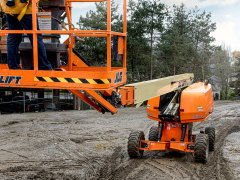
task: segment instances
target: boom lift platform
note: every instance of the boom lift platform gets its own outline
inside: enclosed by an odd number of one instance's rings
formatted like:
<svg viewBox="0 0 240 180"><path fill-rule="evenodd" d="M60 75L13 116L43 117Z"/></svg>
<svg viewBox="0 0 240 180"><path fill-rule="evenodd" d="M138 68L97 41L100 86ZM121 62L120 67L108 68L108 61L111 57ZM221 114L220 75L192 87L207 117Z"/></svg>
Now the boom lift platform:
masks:
<svg viewBox="0 0 240 180"><path fill-rule="evenodd" d="M211 85L207 83L193 83L193 74L184 74L122 86L126 83L126 71L127 17L126 0L123 0L123 32L115 32L111 31L111 0L65 0L63 7L65 8L67 20L68 30L65 26L64 30L37 30L37 21L36 16L38 0L32 0L33 26L33 30L0 30L0 36L6 36L11 33L20 34L33 34L33 70L9 70L6 64L0 64L0 87L23 88L62 89L68 90L95 109L101 113L110 112L113 114L117 113L116 105L119 103L122 105L127 105L136 104L138 108L144 101L148 100L147 109L147 117L158 122L158 126L151 128L149 134L149 141L146 141L143 131L135 131L130 134L128 144L128 153L131 158L141 158L144 150L155 150L168 151L173 150L194 153L196 160L203 161L207 161L208 150L214 150L215 129L211 128L206 128L205 133L196 136L192 134L192 123L205 120L213 113L213 102ZM64 43L67 47L69 56L67 65L63 65L51 71L39 70L38 65L37 34L65 34L69 37ZM72 4L75 2L103 2L107 1L107 30L79 30L72 25ZM101 37L107 39L107 67L91 67L80 57L74 53L76 37ZM112 45L112 38L117 36L118 44L117 53L122 56L122 67L111 67Z"/></svg>
<svg viewBox="0 0 240 180"><path fill-rule="evenodd" d="M64 30L37 30L37 21L36 17L37 11L37 4L40 0L32 0L32 17L33 30L1 30L0 35L5 36L10 33L19 34L33 34L33 70L9 70L7 64L0 64L0 87L31 88L56 89L65 89L69 90L92 107L100 112L110 111L112 113L117 113L117 109L113 106L105 99L95 91L100 91L105 95L111 96L108 91L120 86L126 83L126 15L126 0L123 1L123 32L115 32L111 30L111 0L65 0L64 4L67 20L68 29L64 27ZM50 71L38 70L37 34L63 34L68 35L68 39L64 43L68 48L68 65L58 67L60 68ZM76 2L104 2L107 1L107 30L79 30L73 26L72 19L72 5ZM79 57L75 54L73 48L75 47L76 37L98 37L107 38L107 67L90 67ZM122 54L123 67L111 67L111 50L112 44L111 40L113 36L118 36L118 54ZM98 103L94 102L92 99L96 100Z"/></svg>

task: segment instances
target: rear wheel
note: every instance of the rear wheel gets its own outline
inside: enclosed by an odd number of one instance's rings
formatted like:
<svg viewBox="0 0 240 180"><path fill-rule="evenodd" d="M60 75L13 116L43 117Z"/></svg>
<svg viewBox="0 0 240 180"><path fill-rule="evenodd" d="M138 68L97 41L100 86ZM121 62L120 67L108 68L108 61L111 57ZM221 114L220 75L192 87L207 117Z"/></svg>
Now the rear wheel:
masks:
<svg viewBox="0 0 240 180"><path fill-rule="evenodd" d="M209 149L209 142L208 135L206 134L198 134L196 137L194 151L194 156L196 161L199 162L205 162L203 163L207 162Z"/></svg>
<svg viewBox="0 0 240 180"><path fill-rule="evenodd" d="M213 127L206 127L205 130L205 134L207 134L209 139L209 151L214 151L215 137L215 128Z"/></svg>
<svg viewBox="0 0 240 180"><path fill-rule="evenodd" d="M143 150L139 150L140 146L140 142L141 140L145 140L145 137L143 132L141 131L133 131L135 132L131 132L128 139L128 154L130 158L141 158L143 155L144 150L143 152Z"/></svg>
<svg viewBox="0 0 240 180"><path fill-rule="evenodd" d="M149 139L148 137L149 141L157 141L158 133L158 127L157 126L153 126L150 128L149 135Z"/></svg>

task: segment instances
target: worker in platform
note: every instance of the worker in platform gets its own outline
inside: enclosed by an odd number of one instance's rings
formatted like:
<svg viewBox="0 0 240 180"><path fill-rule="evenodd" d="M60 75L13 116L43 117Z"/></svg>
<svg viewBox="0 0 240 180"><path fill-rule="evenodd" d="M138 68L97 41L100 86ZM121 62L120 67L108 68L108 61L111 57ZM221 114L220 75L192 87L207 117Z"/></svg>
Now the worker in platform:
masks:
<svg viewBox="0 0 240 180"><path fill-rule="evenodd" d="M31 0L0 0L1 9L6 15L7 22L9 31L10 30L32 30L32 5ZM20 64L20 59L18 54L19 46L22 40L22 34L8 34L7 43L7 57L9 69L20 69L22 68L18 65ZM38 62L39 70L52 70L52 67L50 63L47 58L45 47L43 42L42 35L38 33L37 37L38 43ZM33 38L32 34L28 34L28 36L33 47Z"/></svg>

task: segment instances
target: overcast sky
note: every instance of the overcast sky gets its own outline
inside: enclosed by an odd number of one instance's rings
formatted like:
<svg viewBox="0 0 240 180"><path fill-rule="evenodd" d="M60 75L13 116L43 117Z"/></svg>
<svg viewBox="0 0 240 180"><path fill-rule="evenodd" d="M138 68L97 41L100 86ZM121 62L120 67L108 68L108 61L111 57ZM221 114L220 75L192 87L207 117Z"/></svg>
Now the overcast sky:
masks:
<svg viewBox="0 0 240 180"><path fill-rule="evenodd" d="M213 22L216 22L217 26L217 30L212 34L216 39L215 45L220 45L224 44L230 47L232 51L236 51L234 50L240 51L240 0L163 0L161 1L170 6L174 4L179 5L183 3L189 8L194 8L192 7L198 6L201 10L205 10L212 13L212 18ZM79 20L79 16L81 15L85 15L87 11L96 9L93 7L95 7L94 3L73 3L73 21L76 22ZM122 0L118 1L122 2Z"/></svg>

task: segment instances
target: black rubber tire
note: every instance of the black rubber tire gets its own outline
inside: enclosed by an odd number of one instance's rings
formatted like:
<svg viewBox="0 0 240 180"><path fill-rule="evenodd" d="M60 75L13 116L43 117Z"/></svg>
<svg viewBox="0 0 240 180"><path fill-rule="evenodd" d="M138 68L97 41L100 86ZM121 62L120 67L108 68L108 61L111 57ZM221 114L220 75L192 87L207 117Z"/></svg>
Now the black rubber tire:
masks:
<svg viewBox="0 0 240 180"><path fill-rule="evenodd" d="M196 136L196 137L194 149L194 157L197 162L203 162L203 163L207 162L209 149L209 144L208 135L206 134L199 134L197 135Z"/></svg>
<svg viewBox="0 0 240 180"><path fill-rule="evenodd" d="M140 145L140 141L145 139L144 133L141 131L133 131L135 132L131 132L128 139L128 154L130 158L142 158L144 150L143 152L143 150L139 150Z"/></svg>
<svg viewBox="0 0 240 180"><path fill-rule="evenodd" d="M213 127L206 127L205 130L205 134L207 134L209 139L209 151L214 151L215 139L215 128Z"/></svg>
<svg viewBox="0 0 240 180"><path fill-rule="evenodd" d="M152 126L150 129L149 134L149 138L148 136L149 141L157 141L158 133L158 127L156 126Z"/></svg>

